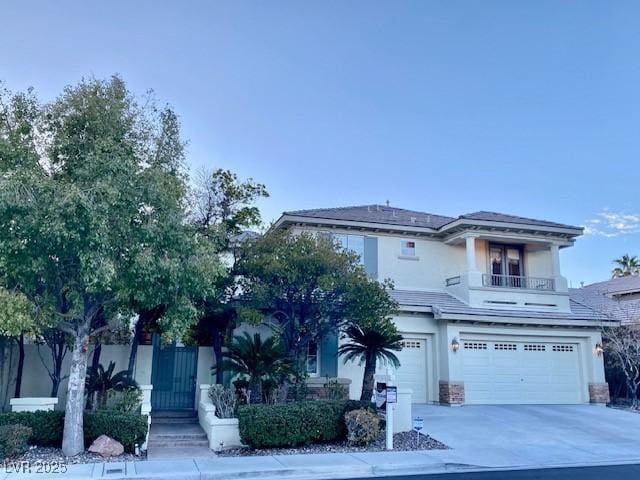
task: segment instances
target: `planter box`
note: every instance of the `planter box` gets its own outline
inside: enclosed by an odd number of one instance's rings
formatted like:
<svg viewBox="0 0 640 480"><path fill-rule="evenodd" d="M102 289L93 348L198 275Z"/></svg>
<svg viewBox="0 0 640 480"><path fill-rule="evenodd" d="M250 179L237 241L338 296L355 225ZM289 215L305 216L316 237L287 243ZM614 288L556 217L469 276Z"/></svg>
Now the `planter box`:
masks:
<svg viewBox="0 0 640 480"><path fill-rule="evenodd" d="M53 411L58 402L58 398L54 397L27 397L25 398L14 398L10 400L11 411L17 412Z"/></svg>
<svg viewBox="0 0 640 480"><path fill-rule="evenodd" d="M200 425L205 432L209 441L209 448L215 451L219 451L225 448L242 447L239 431L239 420L235 418L222 419L215 416L215 407L211 402L208 393L210 385L204 384L200 386L200 394L198 406L198 417Z"/></svg>

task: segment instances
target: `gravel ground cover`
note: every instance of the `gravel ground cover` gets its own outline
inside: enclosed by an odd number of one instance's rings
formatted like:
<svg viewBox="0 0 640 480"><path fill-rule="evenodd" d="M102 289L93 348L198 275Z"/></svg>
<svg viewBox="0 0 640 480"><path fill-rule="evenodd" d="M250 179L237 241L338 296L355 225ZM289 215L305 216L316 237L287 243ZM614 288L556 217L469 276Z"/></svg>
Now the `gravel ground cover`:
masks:
<svg viewBox="0 0 640 480"><path fill-rule="evenodd" d="M33 465L38 462L51 464L54 463L70 465L74 464L98 463L109 462L134 461L146 460L146 457L126 453L117 457L113 457L108 459L104 458L97 454L86 451L82 454L72 457L65 457L61 449L44 447L33 447L24 454L15 458L5 459L5 463L13 463L26 462Z"/></svg>
<svg viewBox="0 0 640 480"><path fill-rule="evenodd" d="M282 448L260 449L239 448L229 449L218 453L219 456L233 457L238 456L290 455L301 454L335 453L373 452L385 450L385 435L382 431L381 434L377 440L368 446L364 447L358 446L351 446L345 441L322 444L318 444L296 447L298 448ZM402 432L394 435L394 450L401 451L421 450L444 449L449 449L446 445L427 435L420 434L418 439L416 432Z"/></svg>

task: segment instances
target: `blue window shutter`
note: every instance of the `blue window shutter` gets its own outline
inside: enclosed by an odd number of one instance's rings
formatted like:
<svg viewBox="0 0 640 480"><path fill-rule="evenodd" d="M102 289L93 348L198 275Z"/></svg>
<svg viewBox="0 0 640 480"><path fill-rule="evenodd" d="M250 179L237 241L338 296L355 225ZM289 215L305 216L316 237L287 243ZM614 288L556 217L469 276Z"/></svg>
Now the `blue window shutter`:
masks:
<svg viewBox="0 0 640 480"><path fill-rule="evenodd" d="M320 376L337 377L338 371L338 357L337 353L338 347L338 337L337 332L332 332L323 336L320 342Z"/></svg>
<svg viewBox="0 0 640 480"><path fill-rule="evenodd" d="M365 270L370 277L377 280L378 274L378 239L375 237L365 236L364 241L364 266Z"/></svg>

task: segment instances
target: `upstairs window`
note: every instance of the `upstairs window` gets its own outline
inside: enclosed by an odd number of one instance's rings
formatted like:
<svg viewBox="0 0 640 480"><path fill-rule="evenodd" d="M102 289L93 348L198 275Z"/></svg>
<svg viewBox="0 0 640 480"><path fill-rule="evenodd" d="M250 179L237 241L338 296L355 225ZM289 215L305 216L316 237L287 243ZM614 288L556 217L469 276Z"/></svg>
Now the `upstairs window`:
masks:
<svg viewBox="0 0 640 480"><path fill-rule="evenodd" d="M360 263L364 264L364 252L365 248L364 245L365 243L364 236L360 235L336 234L335 233L334 237L344 249L356 253L359 257Z"/></svg>
<svg viewBox="0 0 640 480"><path fill-rule="evenodd" d="M401 241L401 256L414 257L415 257L416 253L416 246L415 241L403 241L405 240Z"/></svg>

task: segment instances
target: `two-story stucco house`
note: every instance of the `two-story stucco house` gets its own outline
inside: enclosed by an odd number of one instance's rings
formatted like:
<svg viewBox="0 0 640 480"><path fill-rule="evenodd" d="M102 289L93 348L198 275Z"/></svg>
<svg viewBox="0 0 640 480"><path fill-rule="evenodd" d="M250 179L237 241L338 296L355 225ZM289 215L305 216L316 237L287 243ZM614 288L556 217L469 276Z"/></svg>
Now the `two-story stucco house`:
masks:
<svg viewBox="0 0 640 480"><path fill-rule="evenodd" d="M478 212L454 218L386 206L370 205L285 212L272 228L292 231L329 232L346 247L358 253L367 272L376 279L391 278L395 284L393 295L400 307L394 320L404 339L404 348L398 355L401 365L396 374L397 386L413 389L413 402L440 402L446 404L557 404L602 403L608 401L601 351L601 325L608 320L586 306L571 299L566 279L561 275L560 250L572 246L582 231L580 227L489 212ZM345 364L335 357L335 347L324 341L314 354L321 358L320 373L352 379L351 395L356 396L362 382L362 369L355 364Z"/></svg>

